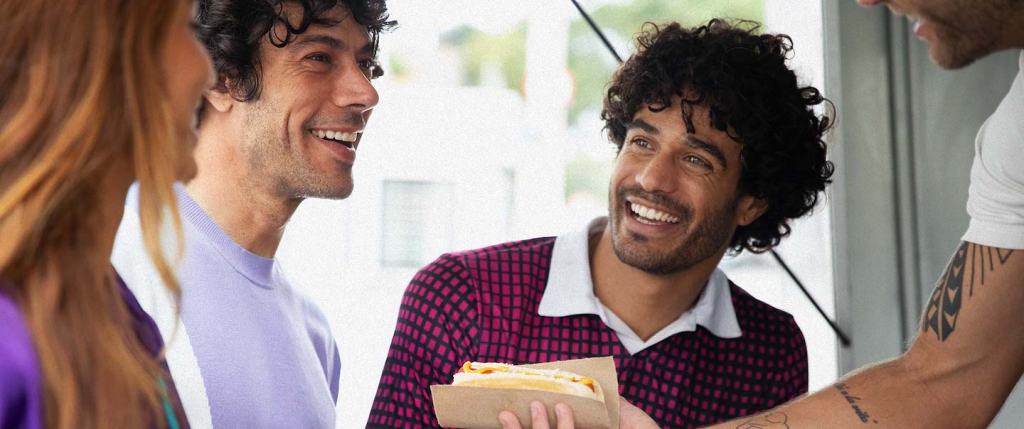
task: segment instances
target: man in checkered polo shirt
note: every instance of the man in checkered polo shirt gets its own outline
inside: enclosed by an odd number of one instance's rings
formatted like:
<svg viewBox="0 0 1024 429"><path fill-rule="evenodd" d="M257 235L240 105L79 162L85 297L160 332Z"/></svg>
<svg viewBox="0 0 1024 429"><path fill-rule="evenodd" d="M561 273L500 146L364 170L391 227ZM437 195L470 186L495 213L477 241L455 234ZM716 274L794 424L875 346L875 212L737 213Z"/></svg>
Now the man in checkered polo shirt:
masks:
<svg viewBox="0 0 1024 429"><path fill-rule="evenodd" d="M618 152L609 190L609 217L594 220L576 232L443 255L416 274L404 296L393 340L368 423L369 427L437 427L428 386L448 383L464 361L495 361L516 364L613 355L618 371L621 395L666 427L695 427L771 408L807 391L806 347L800 330L790 315L758 301L716 269L726 251L767 251L789 233L789 221L810 212L833 173L822 137L831 120L816 115L811 108L824 101L816 88L799 86L795 74L784 64L792 42L784 35L758 35L754 23L731 24L716 20L697 28L647 25L638 39L638 50L615 75L606 96L602 117Z"/></svg>

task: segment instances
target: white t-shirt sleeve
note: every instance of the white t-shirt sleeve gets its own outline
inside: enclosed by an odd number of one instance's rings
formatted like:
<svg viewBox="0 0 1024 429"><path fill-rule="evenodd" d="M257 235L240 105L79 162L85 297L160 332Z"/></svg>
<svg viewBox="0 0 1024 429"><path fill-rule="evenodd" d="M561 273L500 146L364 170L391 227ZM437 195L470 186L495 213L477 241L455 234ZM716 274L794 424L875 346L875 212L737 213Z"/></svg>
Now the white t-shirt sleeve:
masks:
<svg viewBox="0 0 1024 429"><path fill-rule="evenodd" d="M975 145L975 157L972 166L967 211L971 219L963 240L987 246L1015 249L1024 249L1024 51L1020 59L1020 69L1009 92L994 112L983 124L977 135Z"/></svg>

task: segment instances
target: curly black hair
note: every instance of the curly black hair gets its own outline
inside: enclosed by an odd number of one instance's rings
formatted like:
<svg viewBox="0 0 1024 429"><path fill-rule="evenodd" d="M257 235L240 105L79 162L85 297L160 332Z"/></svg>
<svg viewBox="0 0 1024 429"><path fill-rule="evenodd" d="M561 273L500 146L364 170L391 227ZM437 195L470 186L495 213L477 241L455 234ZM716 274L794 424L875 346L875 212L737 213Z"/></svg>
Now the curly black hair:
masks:
<svg viewBox="0 0 1024 429"><path fill-rule="evenodd" d="M742 146L740 192L767 201L767 211L751 224L738 227L730 242L731 251L738 253L745 249L757 253L769 250L791 232L790 220L804 215L812 209L834 172L834 165L826 159L826 144L822 138L833 122L834 106L813 86L799 86L795 73L787 67L786 60L792 49L792 40L783 34L758 34L759 24L751 21L727 21L716 19L690 30L673 22L661 28L651 23L646 23L637 38L638 49L615 74L607 92L601 116L609 137L621 152L628 124L644 105L656 111L670 107L675 96L682 100L682 119L689 132L693 132L692 114L694 105L707 106L712 127L727 133ZM830 109L824 114L817 116L812 107L824 103Z"/></svg>
<svg viewBox="0 0 1024 429"><path fill-rule="evenodd" d="M380 33L393 27L396 23L390 20L384 0L200 0L196 19L198 37L210 53L217 76L217 89L228 90L238 101L248 101L260 97L260 65L257 44L265 36L274 47L285 47L295 36L304 33L312 24L333 25L338 23L324 17L327 12L339 5L348 10L359 24L366 27L376 56ZM286 3L302 7L301 19L298 23L290 22L285 12ZM273 29L275 24L281 24L286 31L283 35ZM379 77L382 72L379 66L372 77Z"/></svg>

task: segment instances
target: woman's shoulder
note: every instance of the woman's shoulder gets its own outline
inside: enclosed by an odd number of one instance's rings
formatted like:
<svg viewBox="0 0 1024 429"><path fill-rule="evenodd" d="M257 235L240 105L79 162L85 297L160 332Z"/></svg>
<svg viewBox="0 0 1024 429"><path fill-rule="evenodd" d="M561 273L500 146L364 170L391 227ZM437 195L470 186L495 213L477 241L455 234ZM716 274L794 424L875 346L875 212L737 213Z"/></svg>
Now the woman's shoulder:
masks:
<svg viewBox="0 0 1024 429"><path fill-rule="evenodd" d="M0 291L0 375L6 375L6 372L12 369L23 369L38 368L31 335L21 312L13 299ZM0 380L6 381L2 377ZM8 383L0 383L5 385Z"/></svg>
<svg viewBox="0 0 1024 429"><path fill-rule="evenodd" d="M8 296L0 292L0 427L35 428L40 426L41 376L32 338L21 312L15 302Z"/></svg>

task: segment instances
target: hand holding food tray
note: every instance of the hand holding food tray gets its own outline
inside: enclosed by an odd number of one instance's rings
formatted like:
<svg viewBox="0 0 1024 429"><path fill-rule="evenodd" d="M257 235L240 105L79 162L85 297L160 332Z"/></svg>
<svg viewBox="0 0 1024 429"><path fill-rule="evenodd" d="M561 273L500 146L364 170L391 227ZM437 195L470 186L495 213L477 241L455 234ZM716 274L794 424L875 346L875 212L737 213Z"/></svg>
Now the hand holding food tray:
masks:
<svg viewBox="0 0 1024 429"><path fill-rule="evenodd" d="M475 429L499 429L498 413L506 410L515 413L521 422L530 422L530 402L539 401L547 407L549 422L555 426L554 404L563 403L573 409L577 429L618 429L619 397L616 371L612 357L601 357L516 366L487 363L467 363L451 385L432 385L431 389L435 411L439 424L444 427Z"/></svg>

